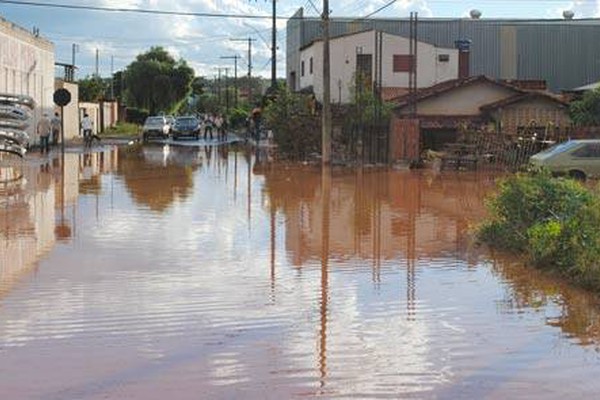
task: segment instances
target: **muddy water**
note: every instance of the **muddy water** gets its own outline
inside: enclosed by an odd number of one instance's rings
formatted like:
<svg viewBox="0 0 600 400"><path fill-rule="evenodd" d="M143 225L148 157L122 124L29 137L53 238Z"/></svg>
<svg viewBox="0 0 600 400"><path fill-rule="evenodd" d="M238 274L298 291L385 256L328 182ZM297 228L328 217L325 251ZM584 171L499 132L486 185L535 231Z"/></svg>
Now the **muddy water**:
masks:
<svg viewBox="0 0 600 400"><path fill-rule="evenodd" d="M473 246L466 232L483 217L482 202L497 177L488 175L394 171L333 171L329 175L307 167L265 166L252 154L223 149L149 147L136 155L111 149L91 155L66 154L65 159L34 160L22 167L22 179L9 169L0 171L6 182L0 185L0 399L84 399L343 398L535 399L596 398L600 395L599 306L594 298L524 267L518 262Z"/></svg>

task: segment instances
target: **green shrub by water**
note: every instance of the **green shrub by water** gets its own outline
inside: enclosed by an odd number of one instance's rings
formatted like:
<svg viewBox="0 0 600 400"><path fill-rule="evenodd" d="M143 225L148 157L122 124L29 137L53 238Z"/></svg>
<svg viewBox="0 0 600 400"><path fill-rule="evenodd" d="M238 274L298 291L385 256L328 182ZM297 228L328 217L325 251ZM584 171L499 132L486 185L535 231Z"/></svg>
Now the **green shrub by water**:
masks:
<svg viewBox="0 0 600 400"><path fill-rule="evenodd" d="M528 261L539 268L552 270L568 277L585 286L600 290L600 196L598 192L590 190L578 182L570 179L555 178L546 173L531 175L520 174L504 180L500 183L498 193L487 202L490 216L479 230L479 238L493 247L517 252L525 255Z"/></svg>

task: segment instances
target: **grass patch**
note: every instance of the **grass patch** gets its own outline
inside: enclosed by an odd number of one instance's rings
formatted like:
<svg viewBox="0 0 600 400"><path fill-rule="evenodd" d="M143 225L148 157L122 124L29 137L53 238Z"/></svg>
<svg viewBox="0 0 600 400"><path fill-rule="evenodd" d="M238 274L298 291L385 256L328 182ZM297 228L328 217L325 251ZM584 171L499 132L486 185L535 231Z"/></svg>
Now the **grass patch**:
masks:
<svg viewBox="0 0 600 400"><path fill-rule="evenodd" d="M539 268L556 272L585 287L600 291L600 195L597 190L590 190L575 180L553 177L545 172L531 175L519 174L501 181L498 192L487 204L490 216L479 229L478 234L480 240L495 248L516 252L525 256L529 263Z"/></svg>
<svg viewBox="0 0 600 400"><path fill-rule="evenodd" d="M117 123L115 126L107 129L102 133L102 136L123 137L129 137L138 136L141 131L141 126L136 124L130 123Z"/></svg>

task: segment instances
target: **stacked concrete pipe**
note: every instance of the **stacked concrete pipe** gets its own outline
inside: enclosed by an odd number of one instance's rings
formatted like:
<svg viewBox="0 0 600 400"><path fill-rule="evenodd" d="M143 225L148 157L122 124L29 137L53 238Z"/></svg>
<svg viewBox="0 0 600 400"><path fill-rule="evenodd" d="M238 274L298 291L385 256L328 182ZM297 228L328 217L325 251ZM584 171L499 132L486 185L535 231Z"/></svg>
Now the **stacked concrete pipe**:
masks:
<svg viewBox="0 0 600 400"><path fill-rule="evenodd" d="M25 131L29 127L33 109L35 108L35 102L31 97L23 95L7 94L0 93L0 152L10 153L22 157L25 155L29 140L29 136Z"/></svg>

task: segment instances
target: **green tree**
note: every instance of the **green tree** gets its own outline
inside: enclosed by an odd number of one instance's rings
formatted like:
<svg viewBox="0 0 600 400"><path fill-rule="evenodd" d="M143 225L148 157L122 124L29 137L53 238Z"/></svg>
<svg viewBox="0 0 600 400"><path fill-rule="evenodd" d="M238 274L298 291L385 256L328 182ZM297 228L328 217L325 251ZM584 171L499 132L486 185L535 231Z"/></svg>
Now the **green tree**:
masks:
<svg viewBox="0 0 600 400"><path fill-rule="evenodd" d="M191 87L194 77L194 71L183 58L177 61L162 47L152 47L148 52L138 55L135 60L127 67L124 78L128 104L149 110L152 115L160 111L170 112L174 111L180 106L191 92Z"/></svg>
<svg viewBox="0 0 600 400"><path fill-rule="evenodd" d="M286 158L298 160L306 160L313 154L320 152L320 119L311 107L311 97L301 94L293 93L285 88L279 88L273 101L268 102L263 114L267 126L273 130L274 140L278 147L279 154Z"/></svg>
<svg viewBox="0 0 600 400"><path fill-rule="evenodd" d="M196 96L199 96L204 94L208 85L208 81L203 77L195 77L191 85L192 90L192 94Z"/></svg>
<svg viewBox="0 0 600 400"><path fill-rule="evenodd" d="M583 126L600 126L600 87L592 91L586 92L581 100L574 101L570 104L569 111L571 119L576 125Z"/></svg>
<svg viewBox="0 0 600 400"><path fill-rule="evenodd" d="M79 100L85 102L97 102L101 100L105 97L105 93L107 89L107 85L105 81L98 76L94 75L94 76L84 78L78 81L79 89Z"/></svg>

